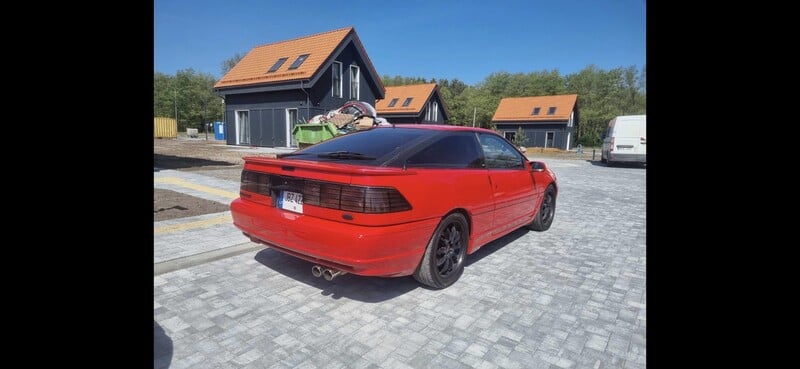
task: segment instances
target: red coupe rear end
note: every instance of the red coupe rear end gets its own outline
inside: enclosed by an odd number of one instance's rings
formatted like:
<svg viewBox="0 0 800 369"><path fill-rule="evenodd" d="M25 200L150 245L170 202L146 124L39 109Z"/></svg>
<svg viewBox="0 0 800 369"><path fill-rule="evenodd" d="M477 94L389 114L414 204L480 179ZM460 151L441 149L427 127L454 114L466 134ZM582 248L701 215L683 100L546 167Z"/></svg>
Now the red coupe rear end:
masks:
<svg viewBox="0 0 800 369"><path fill-rule="evenodd" d="M421 282L436 288L443 288L455 282L462 272L465 256L487 243L525 225L542 230L549 228L555 209L555 175L541 163L532 164L507 141L492 131L460 127L416 126L376 128L338 137L278 158L245 157L240 197L232 202L231 209L235 225L254 241L316 264L313 271L330 279L343 273L371 276L398 276L413 275Z"/></svg>

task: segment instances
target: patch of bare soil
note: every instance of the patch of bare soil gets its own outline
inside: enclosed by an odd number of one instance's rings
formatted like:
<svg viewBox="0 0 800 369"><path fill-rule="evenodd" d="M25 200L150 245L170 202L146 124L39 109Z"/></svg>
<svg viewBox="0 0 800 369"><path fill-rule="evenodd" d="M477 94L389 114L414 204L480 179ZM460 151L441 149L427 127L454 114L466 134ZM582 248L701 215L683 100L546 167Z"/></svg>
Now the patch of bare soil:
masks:
<svg viewBox="0 0 800 369"><path fill-rule="evenodd" d="M206 140L171 139L154 139L154 166L159 168L170 169L186 170L218 167L222 168L238 165L243 165L242 153L238 151L232 150L226 145L224 141Z"/></svg>
<svg viewBox="0 0 800 369"><path fill-rule="evenodd" d="M154 221L159 221L187 217L215 213L222 212L230 210L229 205L211 201L169 190L154 188Z"/></svg>

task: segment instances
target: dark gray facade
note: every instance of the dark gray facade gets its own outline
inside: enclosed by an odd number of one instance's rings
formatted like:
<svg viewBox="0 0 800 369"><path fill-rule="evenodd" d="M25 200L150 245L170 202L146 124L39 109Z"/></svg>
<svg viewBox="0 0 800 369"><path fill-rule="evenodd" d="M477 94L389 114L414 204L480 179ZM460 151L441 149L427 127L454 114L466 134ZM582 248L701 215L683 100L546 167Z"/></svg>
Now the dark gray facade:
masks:
<svg viewBox="0 0 800 369"><path fill-rule="evenodd" d="M352 35L348 35L332 56L311 79L249 86L233 87L217 89L216 92L225 99L225 114L226 142L230 145L273 147L296 147L291 131L294 124L287 124L290 118L296 118L296 123L302 123L314 116L340 107L349 101L358 100L375 106L375 99L384 97L384 91L376 73L367 63L359 48L355 46ZM333 88L332 69L335 61L341 63L342 71L342 97L334 97L332 93ZM350 66L357 65L359 72L359 96L355 97L350 94L351 79Z"/></svg>
<svg viewBox="0 0 800 369"><path fill-rule="evenodd" d="M511 140L507 132L517 134L519 127L522 127L523 132L528 139L523 146L530 147L545 147L549 148L553 147L565 150L567 149L567 138L570 142L569 149L573 148L576 141L574 129L567 127L567 123L511 123L506 122L495 124L496 130Z"/></svg>

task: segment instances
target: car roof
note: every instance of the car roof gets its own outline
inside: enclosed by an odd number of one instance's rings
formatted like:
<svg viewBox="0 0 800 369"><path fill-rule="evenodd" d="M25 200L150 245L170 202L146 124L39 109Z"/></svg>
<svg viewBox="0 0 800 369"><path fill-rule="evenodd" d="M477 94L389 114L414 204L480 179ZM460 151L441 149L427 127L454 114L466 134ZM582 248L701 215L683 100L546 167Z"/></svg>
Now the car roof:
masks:
<svg viewBox="0 0 800 369"><path fill-rule="evenodd" d="M402 128L423 129L427 130L450 131L468 131L497 134L496 132L488 129L475 127L463 126L450 125L442 124L395 124L392 126L379 126L374 128Z"/></svg>

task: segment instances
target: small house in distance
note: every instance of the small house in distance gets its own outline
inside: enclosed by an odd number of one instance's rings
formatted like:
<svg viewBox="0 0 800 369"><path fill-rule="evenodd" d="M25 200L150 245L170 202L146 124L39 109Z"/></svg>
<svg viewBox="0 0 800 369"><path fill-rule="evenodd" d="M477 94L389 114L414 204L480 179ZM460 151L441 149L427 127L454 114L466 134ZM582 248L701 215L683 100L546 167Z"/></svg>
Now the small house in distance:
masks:
<svg viewBox="0 0 800 369"><path fill-rule="evenodd" d="M577 127L579 123L579 113L577 101L578 94L568 95L538 96L532 97L508 97L501 100L492 119L496 129L508 139L513 142L520 127L527 138L525 146L532 147L557 148L564 150L569 150L575 145Z"/></svg>
<svg viewBox="0 0 800 369"><path fill-rule="evenodd" d="M376 100L384 97L384 87L353 26L254 47L224 76L215 85L213 90L225 100L226 142L230 145L237 145L271 147L298 147L292 131L295 124L307 121L312 117L340 107L349 101L362 101L374 106Z"/></svg>
<svg viewBox="0 0 800 369"><path fill-rule="evenodd" d="M448 119L449 113L441 97L437 83L433 83L423 84L395 86L385 87L385 98L377 101L375 107L378 116L387 119L388 123L425 124L444 124Z"/></svg>

